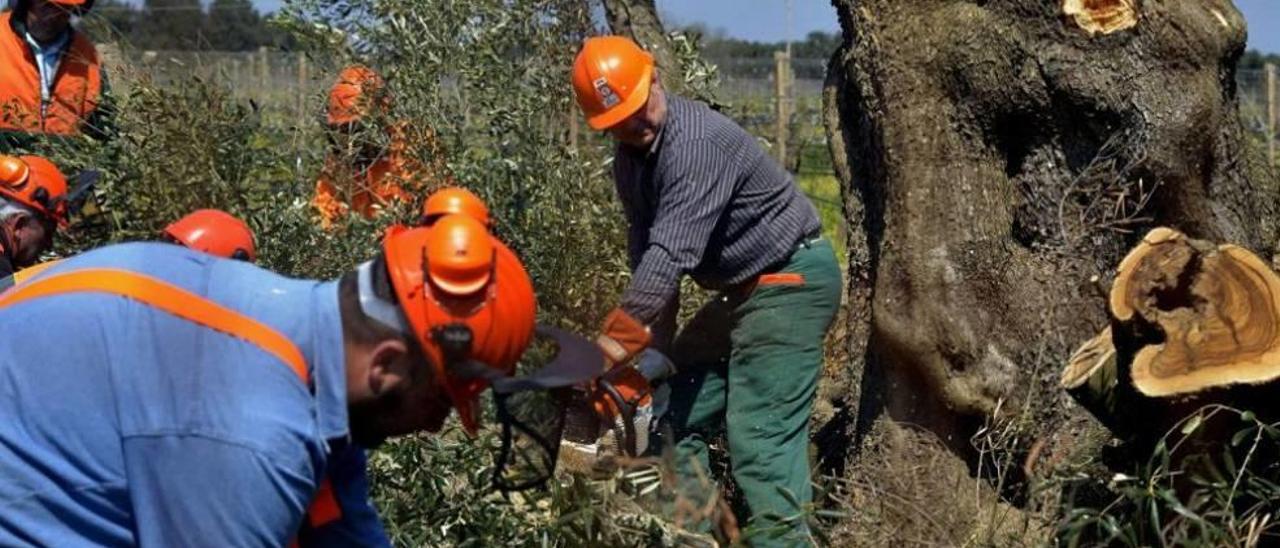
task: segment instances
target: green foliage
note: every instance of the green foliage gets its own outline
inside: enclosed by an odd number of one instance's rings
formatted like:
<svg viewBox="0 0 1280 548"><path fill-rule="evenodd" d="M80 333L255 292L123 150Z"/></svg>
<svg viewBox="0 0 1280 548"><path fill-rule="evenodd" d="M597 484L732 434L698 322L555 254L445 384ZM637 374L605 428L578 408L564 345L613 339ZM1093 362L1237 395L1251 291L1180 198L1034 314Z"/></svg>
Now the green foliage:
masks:
<svg viewBox="0 0 1280 548"><path fill-rule="evenodd" d="M48 138L24 150L52 156L68 175L89 167L102 172L92 212L59 240L58 253L63 255L113 242L156 239L164 226L194 209L216 206L245 219L256 232L261 264L291 275L324 278L335 277L373 254L380 225L354 220L348 230L337 236L320 231L307 204L315 169L299 170L300 165L319 165L313 144L319 136L298 135L269 122L265 113L250 103L232 101L228 91L196 78L175 86L157 87L144 80L134 82L129 92L116 98L120 107L116 126L106 140Z"/></svg>
<svg viewBox="0 0 1280 548"><path fill-rule="evenodd" d="M465 3L442 0L350 1L340 10L321 0L290 1L277 21L301 35L303 42L345 57L333 67L357 59L385 75L395 102L388 120L407 120L415 127L433 129L455 180L487 199L495 219L495 230L522 257L536 285L541 320L589 334L617 299L627 278L622 212L616 202L607 163L611 150L606 143L589 140L577 149L568 146L568 121L575 113L567 74L576 49L592 26L586 4L575 0L483 0ZM504 498L490 489L489 476L497 443L493 430L472 441L452 430L440 435L399 440L374 455L374 497L397 544L486 546L519 543L546 545L643 545L663 528L662 522L618 493L615 479L593 481L566 475L546 490ZM432 163L437 151L421 149L409 151L422 163Z"/></svg>
<svg viewBox="0 0 1280 548"><path fill-rule="evenodd" d="M1267 63L1280 65L1280 55L1272 53L1264 53L1255 49L1250 49L1243 54L1240 59L1237 66L1237 70L1262 70Z"/></svg>
<svg viewBox="0 0 1280 548"><path fill-rule="evenodd" d="M621 289L626 270L622 255L622 220L604 164L605 150L593 148L575 152L567 146L567 121L574 106L568 87L568 69L578 44L590 29L590 15L584 3L565 0L455 2L403 0L348 2L344 12L335 12L327 1L305 0L288 3L283 18L293 21L295 30L311 37L310 43L331 44L333 35L346 36L351 51L364 51L363 59L389 80L395 100L394 116L437 131L456 179L488 200L495 215L497 232L520 253L535 280L544 317L582 329L595 325Z"/></svg>
<svg viewBox="0 0 1280 548"><path fill-rule="evenodd" d="M581 135L577 147L569 146L569 121L578 117L569 84L568 67L582 38L593 31L588 6L577 0L352 0L339 5L323 0L295 0L272 20L306 46L315 71L332 76L349 61L366 63L385 75L394 102L390 112L370 123L367 137L383 145L382 128L397 121L435 135L441 147L412 144L407 154L425 165L444 158L455 180L486 198L495 216L495 230L522 257L536 284L540 320L590 335L607 310L616 304L627 278L623 219L609 174L612 145L593 135ZM412 220L416 202L372 220L348 219L331 232L320 229L308 202L329 146L322 126L236 97L221 79L188 78L162 84L124 70L113 74L118 115L105 140L45 138L27 149L53 157L69 174L90 167L103 172L94 206L58 244L59 256L123 240L155 239L164 225L198 207L219 207L246 219L255 231L262 266L293 276L330 280L376 254L381 231L392 222ZM475 439L465 438L451 422L443 434L400 439L374 453L371 465L375 499L396 545L486 545L521 543L555 546L607 545L634 546L671 545L689 536L661 517L657 474L650 465L593 478L565 474L545 490L505 498L489 489L497 439L491 428ZM715 68L700 61L696 40L673 34L689 88L702 98L715 92ZM161 27L108 10L127 32L160 32ZM694 311L699 292L684 292L686 314ZM243 8L239 0L215 3Z"/></svg>
<svg viewBox="0 0 1280 548"><path fill-rule="evenodd" d="M772 61L774 52L786 50L786 42L771 43L746 40L729 37L722 32L708 32L702 27L695 25L685 30L689 34L702 37L701 53L711 59L757 59L766 63ZM812 31L803 40L792 42L792 58L797 59L828 59L839 45L842 39L839 33L827 33L819 31ZM796 65L797 78L821 79L824 75L819 67L813 68L803 65ZM728 75L733 77L754 76L750 74L738 74L730 70Z"/></svg>
<svg viewBox="0 0 1280 548"><path fill-rule="evenodd" d="M1174 546L1200 545L1235 546L1270 545L1280 538L1280 524L1275 523L1276 503L1280 498L1280 470L1275 459L1280 453L1280 423L1265 423L1252 412L1216 405L1201 408L1181 421L1159 440L1148 459L1131 474L1117 473L1107 485L1113 496L1107 503L1096 506L1082 504L1068 509L1058 532L1065 545Z"/></svg>
<svg viewBox="0 0 1280 548"><path fill-rule="evenodd" d="M96 3L94 8L84 19L82 26L95 41L102 42L121 40L138 49L153 50L249 51L262 46L290 46L292 42L287 33L270 27L250 0L214 0L206 6L197 0L148 0L141 6L120 0L104 0Z"/></svg>

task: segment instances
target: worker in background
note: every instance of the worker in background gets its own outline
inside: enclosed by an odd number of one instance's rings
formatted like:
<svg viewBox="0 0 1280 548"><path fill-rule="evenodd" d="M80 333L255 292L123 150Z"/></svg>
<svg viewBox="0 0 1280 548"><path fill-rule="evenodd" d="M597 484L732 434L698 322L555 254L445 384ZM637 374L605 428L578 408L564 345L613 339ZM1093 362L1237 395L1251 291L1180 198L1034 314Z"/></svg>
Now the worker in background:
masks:
<svg viewBox="0 0 1280 548"><path fill-rule="evenodd" d="M461 214L466 215L478 221L486 227L492 227L490 215L487 205L475 194L461 187L446 187L432 193L423 203L422 214L419 220L419 226L430 226L443 217L450 214Z"/></svg>
<svg viewBox="0 0 1280 548"><path fill-rule="evenodd" d="M56 230L67 223L67 181L59 169L47 159L36 156L18 156L0 155L0 278L7 278L20 269L33 265L41 255L51 248Z"/></svg>
<svg viewBox="0 0 1280 548"><path fill-rule="evenodd" d="M220 257L254 262L256 255L252 232L244 222L224 211L213 209L201 209L191 213L165 227L161 233L162 238L166 241ZM0 277L0 291L21 283L62 260L48 261L25 268L7 277Z"/></svg>
<svg viewBox="0 0 1280 548"><path fill-rule="evenodd" d="M0 398L0 545L283 546L304 522L316 528L344 517L342 475L334 474L333 459L353 445L375 447L387 438L420 431L437 432L453 410L471 434L479 427L478 396L494 381L509 375L532 337L535 307L531 283L519 260L478 222L464 215L448 215L429 228L393 230L383 242L381 254L334 282L284 278L241 261L229 261L172 245L137 243L99 248L62 261L0 296L0 386L10 397Z"/></svg>
<svg viewBox="0 0 1280 548"><path fill-rule="evenodd" d="M165 240L199 251L225 258L254 262L257 258L252 231L244 221L224 211L215 209L199 209L166 226L162 233Z"/></svg>
<svg viewBox="0 0 1280 548"><path fill-rule="evenodd" d="M326 476L330 489L323 500L314 501L308 515L322 517L313 524L311 519L304 520L296 539L297 548L321 546L361 546L366 547L391 546L383 527L369 500L369 485L365 471L367 459L364 449L355 444L347 444L343 452L330 455ZM162 237L171 243L218 257L253 263L256 259L253 234L247 224L229 213L215 209L199 209L163 228ZM0 290L22 283L61 261L49 261L24 270L0 281ZM332 508L341 508L337 513Z"/></svg>
<svg viewBox="0 0 1280 548"><path fill-rule="evenodd" d="M606 36L586 39L573 64L572 85L590 128L607 132L617 142L612 172L629 226L628 249L632 277L618 307L607 316L598 342L614 367L625 364L651 343L666 349L674 331L680 279L687 274L704 287L722 292L686 325L669 349L677 371L670 380L671 400L667 418L674 432L674 454L684 493L693 498L706 491L696 478L709 476L708 443L720 432L726 432L733 476L747 503L755 528L776 533L753 538L754 545L794 545L809 542L804 520L783 521L802 513L812 498L807 452L809 419L823 357L823 340L840 303L841 275L830 243L822 237L817 211L784 170L737 124L703 104L665 91L651 55L625 37Z"/></svg>
<svg viewBox="0 0 1280 548"><path fill-rule="evenodd" d="M421 191L437 184L452 184L442 149L432 131L412 128L407 122L388 120L391 97L382 78L370 68L357 65L343 69L330 93L326 117L331 148L316 186L312 204L317 209L324 227L328 228L350 211L370 219L379 211L395 202L412 203ZM427 153L432 161L425 165L413 155Z"/></svg>
<svg viewBox="0 0 1280 548"><path fill-rule="evenodd" d="M0 142L13 146L27 141L31 134L72 135L82 133L101 134L106 109L103 102L106 79L96 50L88 38L71 26L71 17L84 15L91 9L94 0L16 0L12 10L0 15L0 91Z"/></svg>

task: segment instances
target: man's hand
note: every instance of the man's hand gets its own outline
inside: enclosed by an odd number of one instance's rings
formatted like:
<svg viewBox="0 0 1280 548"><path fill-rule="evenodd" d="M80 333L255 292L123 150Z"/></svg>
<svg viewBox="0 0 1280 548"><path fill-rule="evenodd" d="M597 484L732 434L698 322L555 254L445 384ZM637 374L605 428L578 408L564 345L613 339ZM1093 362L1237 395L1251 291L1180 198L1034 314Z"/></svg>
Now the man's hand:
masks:
<svg viewBox="0 0 1280 548"><path fill-rule="evenodd" d="M597 343L607 358L606 369L612 369L622 364L627 363L650 344L652 337L649 327L634 318L621 308L615 308L605 317Z"/></svg>
<svg viewBox="0 0 1280 548"><path fill-rule="evenodd" d="M617 367L607 373L601 378L592 394L592 406L597 415L609 422L613 422L619 415L630 414L640 406L651 405L652 399L652 391L649 381L633 367Z"/></svg>

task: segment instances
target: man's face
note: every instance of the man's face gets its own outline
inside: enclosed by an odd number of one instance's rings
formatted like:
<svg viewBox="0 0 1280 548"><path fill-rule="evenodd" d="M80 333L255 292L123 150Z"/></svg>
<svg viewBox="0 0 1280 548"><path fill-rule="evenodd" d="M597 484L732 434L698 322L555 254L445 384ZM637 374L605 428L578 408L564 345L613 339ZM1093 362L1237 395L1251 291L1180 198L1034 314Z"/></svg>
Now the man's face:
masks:
<svg viewBox="0 0 1280 548"><path fill-rule="evenodd" d="M451 411L450 400L442 384L435 382L434 377L425 363L404 364L414 371L411 380L369 401L348 406L349 424L353 440L367 448L375 448L389 438L422 431L439 432Z"/></svg>
<svg viewBox="0 0 1280 548"><path fill-rule="evenodd" d="M65 7L46 0L33 0L27 13L26 22L29 33L39 42L50 42L63 34L69 27L72 13Z"/></svg>
<svg viewBox="0 0 1280 548"><path fill-rule="evenodd" d="M56 228L53 223L37 215L20 214L12 217L8 220L11 237L13 260L16 267L25 267L34 264L42 254L52 247L54 233Z"/></svg>
<svg viewBox="0 0 1280 548"><path fill-rule="evenodd" d="M616 141L637 148L646 149L652 145L666 117L665 95L656 80L651 85L649 98L643 106L629 117L606 130Z"/></svg>

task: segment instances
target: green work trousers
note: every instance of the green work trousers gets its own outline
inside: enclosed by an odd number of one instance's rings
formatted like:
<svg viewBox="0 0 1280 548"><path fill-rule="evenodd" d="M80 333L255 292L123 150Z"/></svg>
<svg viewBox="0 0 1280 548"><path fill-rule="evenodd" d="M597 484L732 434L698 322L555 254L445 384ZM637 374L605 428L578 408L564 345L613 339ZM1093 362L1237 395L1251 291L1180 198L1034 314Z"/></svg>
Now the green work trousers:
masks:
<svg viewBox="0 0 1280 548"><path fill-rule="evenodd" d="M679 371L671 380L671 406L668 414L681 493L702 505L715 485L709 481L708 442L721 432L726 434L733 477L749 506L751 541L756 546L803 546L809 533L801 513L812 498L808 452L808 425L823 358L824 338L840 304L841 276L830 242L822 238L799 244L788 262L753 288L718 295L695 315L674 342L671 353Z"/></svg>

